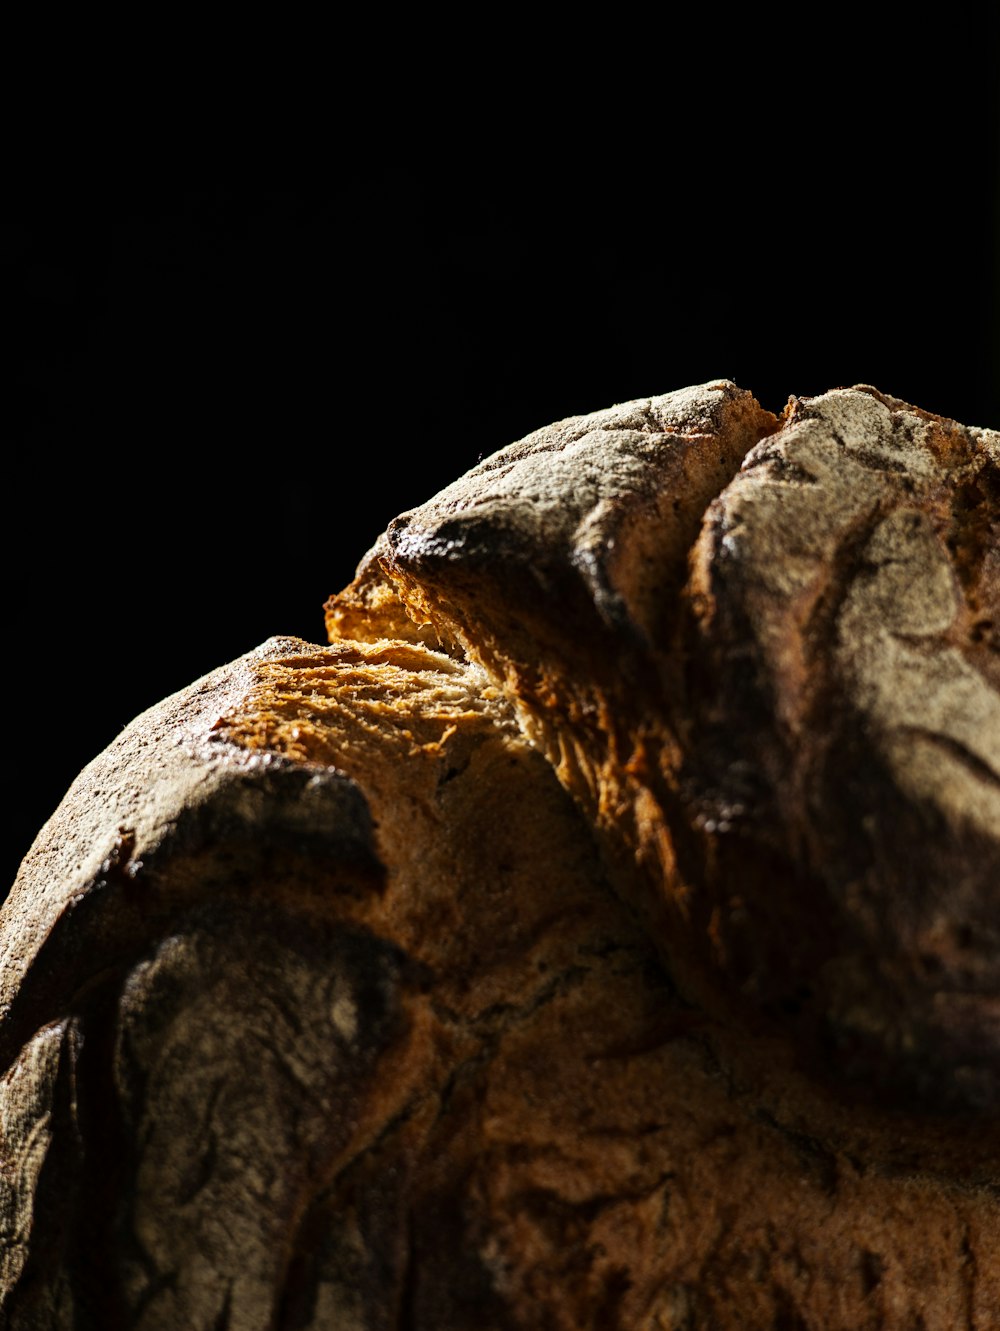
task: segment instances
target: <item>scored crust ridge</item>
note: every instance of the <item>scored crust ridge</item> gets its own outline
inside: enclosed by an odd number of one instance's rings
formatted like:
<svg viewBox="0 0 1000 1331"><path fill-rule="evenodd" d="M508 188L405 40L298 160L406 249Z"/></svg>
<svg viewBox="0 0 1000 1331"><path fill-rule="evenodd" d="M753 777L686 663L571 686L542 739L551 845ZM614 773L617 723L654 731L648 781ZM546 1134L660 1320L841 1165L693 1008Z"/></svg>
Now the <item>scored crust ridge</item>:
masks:
<svg viewBox="0 0 1000 1331"><path fill-rule="evenodd" d="M2 913L0 1304L9 1327L478 1329L988 1327L1000 1301L1000 981L996 958L1000 767L1000 436L933 416L864 386L791 401L779 418L725 380L558 422L493 455L435 498L394 521L327 609L329 647L276 638L144 714L81 775L32 848Z"/></svg>
<svg viewBox="0 0 1000 1331"><path fill-rule="evenodd" d="M425 505L393 522L350 590L328 607L328 627L337 635L342 609L374 582L392 587L410 616L461 646L507 689L525 725L606 839L622 886L693 998L731 1017L752 1012L790 1032L801 1057L848 1079L859 1095L992 1107L1000 1094L1000 936L993 888L1000 879L1000 446L996 432L962 427L863 386L790 402L779 423L731 383L718 383L560 423L500 452Z"/></svg>

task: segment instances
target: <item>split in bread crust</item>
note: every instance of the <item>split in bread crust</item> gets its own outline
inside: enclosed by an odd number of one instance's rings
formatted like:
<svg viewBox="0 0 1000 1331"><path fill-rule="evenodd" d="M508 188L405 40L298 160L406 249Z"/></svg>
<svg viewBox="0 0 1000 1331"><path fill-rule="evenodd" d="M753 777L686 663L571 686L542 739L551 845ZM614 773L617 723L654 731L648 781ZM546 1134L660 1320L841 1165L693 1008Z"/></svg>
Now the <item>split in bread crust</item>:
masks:
<svg viewBox="0 0 1000 1331"><path fill-rule="evenodd" d="M725 380L559 423L511 446L391 526L329 609L330 647L277 638L140 717L80 777L32 850L1 916L0 1295L7 1326L17 1328L516 1329L992 1328L1000 1302L999 1035L993 885L998 881L1000 436L947 423L864 387L792 402L780 421Z"/></svg>

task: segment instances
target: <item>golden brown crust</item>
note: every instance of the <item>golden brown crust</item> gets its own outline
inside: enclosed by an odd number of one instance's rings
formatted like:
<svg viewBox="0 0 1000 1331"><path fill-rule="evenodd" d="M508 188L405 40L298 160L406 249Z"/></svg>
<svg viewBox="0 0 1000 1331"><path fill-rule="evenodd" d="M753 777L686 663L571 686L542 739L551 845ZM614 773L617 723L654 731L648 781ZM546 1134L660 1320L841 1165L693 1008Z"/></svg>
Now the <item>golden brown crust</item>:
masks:
<svg viewBox="0 0 1000 1331"><path fill-rule="evenodd" d="M0 1302L11 1331L44 1327L481 1331L992 1328L1000 1301L1000 1232L992 883L996 883L998 436L945 422L863 387L792 404L780 423L725 381L563 422L513 446L392 527L329 610L331 647L276 639L139 718L79 779L30 854L0 920L6 952L0 1028Z"/></svg>
<svg viewBox="0 0 1000 1331"><path fill-rule="evenodd" d="M730 1019L770 1022L791 1035L796 1057L854 1082L853 1093L985 1109L1000 1101L1000 973L991 887L1000 876L1000 649L998 436L933 416L864 387L791 402L779 424L732 384L718 383L562 423L496 455L432 501L390 525L375 561L411 611L486 665L605 840L620 891L639 908L688 995Z"/></svg>

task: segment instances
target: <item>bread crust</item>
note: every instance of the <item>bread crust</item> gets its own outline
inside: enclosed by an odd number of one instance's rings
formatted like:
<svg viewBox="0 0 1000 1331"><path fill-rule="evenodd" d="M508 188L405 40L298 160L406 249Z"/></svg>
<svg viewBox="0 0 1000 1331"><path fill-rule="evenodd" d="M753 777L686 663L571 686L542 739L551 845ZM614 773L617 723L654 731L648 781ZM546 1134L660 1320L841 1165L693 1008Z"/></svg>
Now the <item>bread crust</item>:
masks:
<svg viewBox="0 0 1000 1331"><path fill-rule="evenodd" d="M994 884L997 880L999 436L938 419L863 386L791 403L780 421L724 380L539 430L391 525L328 611L330 647L277 638L146 713L82 774L28 856L0 919L5 952L0 1029L0 1303L10 1328L197 1328L657 1329L993 1327L1000 1302L1000 1230Z"/></svg>
<svg viewBox="0 0 1000 1331"><path fill-rule="evenodd" d="M749 455L739 475L711 507L695 550L686 597L688 684L683 697L684 790L714 842L738 841L740 860L783 865L776 908L752 920L763 886L731 906L734 855L723 855L712 894L721 964L732 981L762 1004L789 1003L803 1044L860 1091L902 1102L996 1111L1000 1097L1000 969L995 892L1000 876L1000 485L996 433L963 428L864 387L791 403L780 430ZM780 957L767 941L781 935L785 941Z"/></svg>
<svg viewBox="0 0 1000 1331"><path fill-rule="evenodd" d="M753 1015L791 1037L796 1058L875 1101L993 1110L1000 1095L1000 985L994 892L1000 873L1000 494L997 433L966 428L863 386L791 402L779 422L732 384L716 383L554 426L499 454L424 506L392 523L372 562L411 611L481 661L517 704L522 720L602 834L620 891L639 909L688 996L734 1022ZM680 489L697 510L663 519ZM666 427L652 439L637 432L652 420Z"/></svg>

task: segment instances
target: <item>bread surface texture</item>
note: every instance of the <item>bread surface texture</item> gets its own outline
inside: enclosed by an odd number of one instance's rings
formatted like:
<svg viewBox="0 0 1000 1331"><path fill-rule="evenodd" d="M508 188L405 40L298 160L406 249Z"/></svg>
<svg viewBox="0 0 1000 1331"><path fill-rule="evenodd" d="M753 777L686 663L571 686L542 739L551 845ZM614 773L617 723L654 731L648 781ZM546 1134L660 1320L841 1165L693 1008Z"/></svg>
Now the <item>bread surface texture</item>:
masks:
<svg viewBox="0 0 1000 1331"><path fill-rule="evenodd" d="M32 849L0 914L0 1324L13 1328L271 1331L615 1331L1000 1327L1000 637L1000 435L938 418L864 386L791 402L779 418L723 379L557 423L492 456L435 498L393 521L327 609L328 646L276 638L137 718L80 776Z"/></svg>

